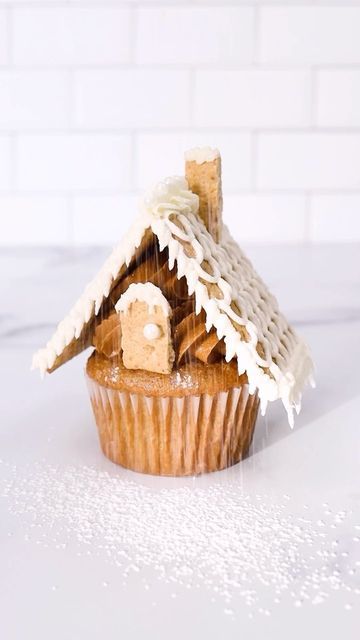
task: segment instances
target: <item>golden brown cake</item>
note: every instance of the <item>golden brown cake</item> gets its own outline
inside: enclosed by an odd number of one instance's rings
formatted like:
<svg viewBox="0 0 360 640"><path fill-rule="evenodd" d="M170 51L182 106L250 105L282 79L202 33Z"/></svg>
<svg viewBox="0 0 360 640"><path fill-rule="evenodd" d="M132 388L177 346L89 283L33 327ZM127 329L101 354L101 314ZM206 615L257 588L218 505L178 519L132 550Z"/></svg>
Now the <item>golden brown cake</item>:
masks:
<svg viewBox="0 0 360 640"><path fill-rule="evenodd" d="M246 376L239 377L235 362L206 365L200 362L186 365L165 375L144 370L129 370L124 366L120 357L111 359L94 352L87 363L88 386L103 453L113 461L125 467L141 472L159 475L191 475L218 470L236 463L247 455L252 437L259 404L257 394L250 396Z"/></svg>

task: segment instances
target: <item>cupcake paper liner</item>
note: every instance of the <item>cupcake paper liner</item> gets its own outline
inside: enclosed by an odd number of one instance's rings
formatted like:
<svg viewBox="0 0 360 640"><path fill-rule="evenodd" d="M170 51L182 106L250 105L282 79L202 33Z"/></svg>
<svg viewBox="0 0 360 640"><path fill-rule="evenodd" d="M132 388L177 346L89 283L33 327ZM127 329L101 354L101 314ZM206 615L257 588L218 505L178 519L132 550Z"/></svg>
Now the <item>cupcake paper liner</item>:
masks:
<svg viewBox="0 0 360 640"><path fill-rule="evenodd" d="M248 384L212 395L205 394L180 397L151 397L107 388L87 376L88 387L103 452L112 461L134 471L155 475L176 476L194 475L223 469L238 462L247 455L251 443L259 405L257 394L250 395Z"/></svg>

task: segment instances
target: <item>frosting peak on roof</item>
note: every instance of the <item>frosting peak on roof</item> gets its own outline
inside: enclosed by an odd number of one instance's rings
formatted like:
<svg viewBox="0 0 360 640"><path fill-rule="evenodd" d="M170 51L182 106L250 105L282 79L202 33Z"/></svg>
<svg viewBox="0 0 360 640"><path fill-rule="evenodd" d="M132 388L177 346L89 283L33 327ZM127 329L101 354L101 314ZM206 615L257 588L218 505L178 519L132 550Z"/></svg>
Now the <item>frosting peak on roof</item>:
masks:
<svg viewBox="0 0 360 640"><path fill-rule="evenodd" d="M177 175L172 177L168 177L153 186L150 190L146 192L143 198L140 202L140 210L143 214L147 214L152 218L161 218L172 213L181 212L185 214L190 212L196 214L199 208L199 200L198 196L190 191L185 178Z"/></svg>

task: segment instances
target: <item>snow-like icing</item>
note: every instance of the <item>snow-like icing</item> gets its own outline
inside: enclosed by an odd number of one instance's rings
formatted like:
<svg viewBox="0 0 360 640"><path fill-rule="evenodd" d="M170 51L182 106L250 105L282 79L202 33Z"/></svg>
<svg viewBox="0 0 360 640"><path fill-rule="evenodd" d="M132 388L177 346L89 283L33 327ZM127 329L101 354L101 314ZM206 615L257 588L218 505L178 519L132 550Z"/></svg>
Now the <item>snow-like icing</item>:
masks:
<svg viewBox="0 0 360 640"><path fill-rule="evenodd" d="M202 164L206 162L210 162L221 156L217 148L212 148L208 146L206 147L196 147L186 151L185 156L185 160L190 162L194 161L198 164Z"/></svg>
<svg viewBox="0 0 360 640"><path fill-rule="evenodd" d="M251 393L258 389L263 414L268 402L281 398L288 413L289 421L293 425L293 410L300 411L302 390L306 383L312 383L313 365L307 346L297 335L280 312L276 301L225 227L223 229L221 245L216 243L197 214L199 198L189 191L184 178L175 177L158 184L145 197L141 206L141 214L122 241L115 249L93 281L89 284L71 312L59 325L54 335L45 348L36 353L33 360L33 367L38 367L43 374L54 366L56 359L73 339L79 337L85 325L99 310L121 268L129 264L135 251L139 246L146 230L150 228L157 238L161 250L167 248L169 253L169 268L176 266L178 280L185 275L189 295L195 294L197 314L204 308L206 315L206 331L215 326L219 340L223 338L226 346L226 361L237 358L239 374L247 373ZM247 342L236 328L236 323L247 330ZM218 297L211 295L211 285L217 285ZM259 342L264 350L261 356L258 352ZM191 253L185 249L191 245ZM240 313L235 311L233 302Z"/></svg>
<svg viewBox="0 0 360 640"><path fill-rule="evenodd" d="M166 218L172 213L180 213L184 214L193 213L197 213L199 206L199 197L195 194L189 191L187 182L184 177L175 176L166 178L162 181L154 185L144 196L140 203L140 210L143 215L148 216L151 220L159 218Z"/></svg>
<svg viewBox="0 0 360 640"><path fill-rule="evenodd" d="M157 306L161 308L165 316L168 317L171 313L171 308L167 300L160 290L160 288L149 282L147 283L132 283L128 288L121 296L115 306L116 311L126 313L133 302L138 301L144 302L148 305L149 313L154 313L155 307Z"/></svg>

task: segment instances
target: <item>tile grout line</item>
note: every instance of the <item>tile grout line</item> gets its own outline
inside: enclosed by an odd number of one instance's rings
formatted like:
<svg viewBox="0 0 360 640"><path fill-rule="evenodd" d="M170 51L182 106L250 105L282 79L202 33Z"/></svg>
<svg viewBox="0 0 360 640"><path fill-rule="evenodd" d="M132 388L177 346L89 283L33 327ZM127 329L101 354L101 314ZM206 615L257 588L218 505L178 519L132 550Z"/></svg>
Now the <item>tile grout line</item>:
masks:
<svg viewBox="0 0 360 640"><path fill-rule="evenodd" d="M261 8L258 4L254 8L254 14L253 37L253 46L252 65L255 69L259 67L260 49L260 21L261 13L260 15Z"/></svg>
<svg viewBox="0 0 360 640"><path fill-rule="evenodd" d="M17 193L18 189L18 132L14 131L9 132L10 146L10 184L13 192Z"/></svg>
<svg viewBox="0 0 360 640"><path fill-rule="evenodd" d="M67 207L67 232L68 242L69 246L75 246L74 227L74 197L69 192L66 197Z"/></svg>
<svg viewBox="0 0 360 640"><path fill-rule="evenodd" d="M180 135L188 133L213 133L226 135L243 134L250 134L255 131L257 134L272 135L282 135L321 134L333 136L359 136L360 132L360 125L352 126L315 126L310 125L302 126L282 126L274 125L264 126L260 125L228 126L211 125L201 126L194 124L182 126L163 126L159 125L149 126L140 126L136 127L136 131L141 135L145 135L149 134L162 136L176 134ZM28 136L36 136L43 137L70 133L74 136L100 136L109 137L113 135L127 135L134 127L119 127L113 126L105 127L74 126L70 129L66 126L33 127L19 126L16 130L19 135ZM5 128L2 129L0 124L0 135L8 135L9 129Z"/></svg>
<svg viewBox="0 0 360 640"><path fill-rule="evenodd" d="M312 67L310 71L310 87L311 85L310 93L310 124L311 128L317 131L319 130L318 123L318 97L319 99L318 90L318 84L319 80L318 71L316 67Z"/></svg>
<svg viewBox="0 0 360 640"><path fill-rule="evenodd" d="M304 232L304 237L303 242L306 244L311 244L311 229L312 225L311 217L312 211L311 213L312 192L308 191L304 191L305 201L305 209Z"/></svg>
<svg viewBox="0 0 360 640"><path fill-rule="evenodd" d="M133 129L130 133L131 137L130 173L130 183L132 187L131 191L136 191L138 183L138 152L137 131Z"/></svg>
<svg viewBox="0 0 360 640"><path fill-rule="evenodd" d="M8 6L6 9L7 29L8 42L7 43L7 52L8 64L6 68L13 71L14 63L14 22L13 7Z"/></svg>
<svg viewBox="0 0 360 640"><path fill-rule="evenodd" d="M196 97L197 77L197 73L196 69L191 69L193 70L189 70L188 87L188 113L189 129L199 130L195 123L196 119L195 117L196 105Z"/></svg>
<svg viewBox="0 0 360 640"><path fill-rule="evenodd" d="M72 133L73 131L77 131L78 129L75 125L75 75L76 71L74 69L70 69L67 74L67 116L66 116L68 128L68 133Z"/></svg>
<svg viewBox="0 0 360 640"><path fill-rule="evenodd" d="M135 69L137 67L137 57L138 35L138 22L139 18L138 11L139 6L136 4L135 6L131 6L130 13L130 35L129 58L129 63L133 65Z"/></svg>
<svg viewBox="0 0 360 640"><path fill-rule="evenodd" d="M120 197L137 196L141 194L146 187L142 186L126 189L107 188L101 189L93 189L89 188L83 189L49 189L45 190L14 188L0 190L0 199L12 197L35 198L61 198L65 197L69 194L73 197L83 197L104 198L117 196ZM242 197L252 195L259 197L296 197L303 196L309 193L311 197L315 196L342 197L350 196L355 197L360 197L360 188L331 188L326 189L322 188L303 189L299 188L250 188L246 187L240 188L229 188L224 188L224 193L229 196ZM15 132L13 135L14 141L17 137ZM13 137L9 134L9 140Z"/></svg>
<svg viewBox="0 0 360 640"><path fill-rule="evenodd" d="M250 144L250 163L251 167L250 174L250 182L251 190L256 193L259 193L258 186L258 134L255 130L251 133Z"/></svg>

